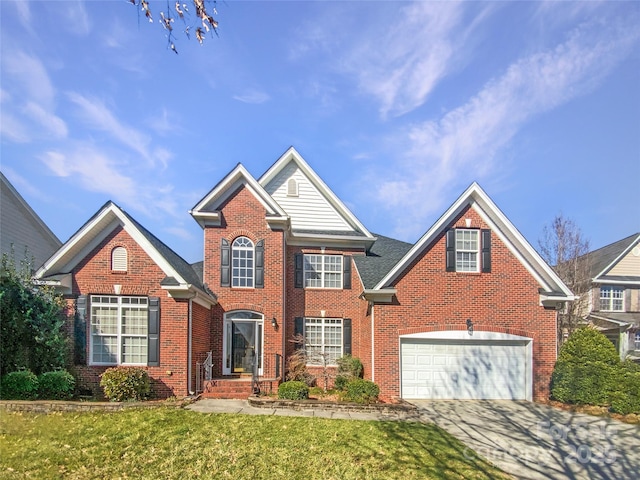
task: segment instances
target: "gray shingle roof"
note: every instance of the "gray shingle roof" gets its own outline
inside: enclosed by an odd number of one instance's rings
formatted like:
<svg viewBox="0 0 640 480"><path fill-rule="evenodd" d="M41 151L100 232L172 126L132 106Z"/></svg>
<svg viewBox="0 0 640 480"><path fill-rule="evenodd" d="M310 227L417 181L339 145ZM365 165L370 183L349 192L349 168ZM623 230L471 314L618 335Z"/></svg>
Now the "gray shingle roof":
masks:
<svg viewBox="0 0 640 480"><path fill-rule="evenodd" d="M634 242L640 235L640 232L605 246L586 254L583 258L590 263L590 275L592 278L599 274L608 266Z"/></svg>
<svg viewBox="0 0 640 480"><path fill-rule="evenodd" d="M372 233L377 239L369 251L366 256L355 256L353 257L365 287L367 289L373 288L404 256L409 251L413 245L409 243Z"/></svg>

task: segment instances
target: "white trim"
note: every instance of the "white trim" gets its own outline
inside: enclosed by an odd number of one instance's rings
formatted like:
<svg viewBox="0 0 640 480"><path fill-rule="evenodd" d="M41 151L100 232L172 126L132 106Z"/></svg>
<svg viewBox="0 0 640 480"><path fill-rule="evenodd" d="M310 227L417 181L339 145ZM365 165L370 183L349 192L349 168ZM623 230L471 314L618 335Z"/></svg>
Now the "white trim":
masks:
<svg viewBox="0 0 640 480"><path fill-rule="evenodd" d="M640 285L640 280L613 280L597 278L594 277L592 280L593 283L604 285Z"/></svg>
<svg viewBox="0 0 640 480"><path fill-rule="evenodd" d="M222 375L232 375L233 361L231 357L231 363L228 368L226 364L226 357L227 355L231 356L232 352L227 350L233 346L229 345L228 336L228 330L231 326L233 319L228 317L239 312L246 312L252 314L259 315L261 318L236 319L237 321L254 322L256 326L256 336L258 332L257 327L259 323L262 327L262 335L260 349L261 360L260 363L261 366L258 371L258 375L263 375L264 365L264 352L265 330L264 314L255 311L244 309L234 310L224 313L223 318L223 328L222 332L223 338L222 363ZM233 338L233 332L231 329L230 333Z"/></svg>
<svg viewBox="0 0 640 480"><path fill-rule="evenodd" d="M368 238L372 240L373 236L357 218L332 191L307 163L297 151L294 147L290 147L258 180L261 186L266 186L290 161L294 161L320 192L338 212L340 214L347 219L347 223L351 224L355 229L363 233Z"/></svg>
<svg viewBox="0 0 640 480"><path fill-rule="evenodd" d="M611 262L599 273L594 277L593 281L599 282L598 277L602 276L606 272L613 268L614 265L616 264L633 249L634 246L640 242L640 235L638 235L635 240L634 240Z"/></svg>
<svg viewBox="0 0 640 480"><path fill-rule="evenodd" d="M492 231L496 233L517 257L527 269L546 290L551 291L561 290L567 300L573 299L573 294L545 261L540 256L480 187L475 181L447 210L404 256L396 265L373 289L376 290L389 285L443 232L456 216L460 214L468 205L474 208L492 228Z"/></svg>

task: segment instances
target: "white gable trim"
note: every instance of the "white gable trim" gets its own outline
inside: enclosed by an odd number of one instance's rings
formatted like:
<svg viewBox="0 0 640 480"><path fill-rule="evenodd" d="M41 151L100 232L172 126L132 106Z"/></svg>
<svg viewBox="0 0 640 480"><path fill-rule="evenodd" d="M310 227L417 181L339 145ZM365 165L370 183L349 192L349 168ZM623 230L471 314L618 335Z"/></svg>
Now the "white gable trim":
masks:
<svg viewBox="0 0 640 480"><path fill-rule="evenodd" d="M167 276L172 276L181 284L187 284L185 279L181 277L122 211L119 207L110 202L93 218L88 222L47 261L35 274L36 279L69 272L115 228L120 225L149 256Z"/></svg>
<svg viewBox="0 0 640 480"><path fill-rule="evenodd" d="M333 192L308 164L296 150L294 147L290 147L260 178L258 181L263 188L291 161L295 162L300 169L309 179L319 191L337 211L354 229L363 233L369 239L375 238L367 229Z"/></svg>
<svg viewBox="0 0 640 480"><path fill-rule="evenodd" d="M629 244L627 248L620 253L616 258L592 279L592 281L596 282L600 281L598 277L605 275L605 273L609 271L637 245L640 243L640 234L638 237Z"/></svg>
<svg viewBox="0 0 640 480"><path fill-rule="evenodd" d="M573 294L552 269L546 263L475 181L449 208L419 240L384 278L375 286L374 290L380 289L391 284L424 250L433 240L438 237L458 214L469 205L475 209L492 228L498 236L508 247L525 267L548 292L559 291L563 293L566 301L573 299Z"/></svg>
<svg viewBox="0 0 640 480"><path fill-rule="evenodd" d="M269 217L284 220L287 218L287 214L253 177L242 164L239 164L220 182L189 212L200 225L203 226L210 221L215 224L219 221L219 212L215 210L236 191L241 186L245 186L265 208Z"/></svg>

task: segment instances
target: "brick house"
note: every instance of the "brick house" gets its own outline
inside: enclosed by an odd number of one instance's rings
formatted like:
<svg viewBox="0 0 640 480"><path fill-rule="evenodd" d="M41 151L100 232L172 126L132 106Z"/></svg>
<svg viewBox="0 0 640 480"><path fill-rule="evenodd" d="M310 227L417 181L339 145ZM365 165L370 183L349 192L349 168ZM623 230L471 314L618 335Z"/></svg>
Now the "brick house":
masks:
<svg viewBox="0 0 640 480"><path fill-rule="evenodd" d="M477 184L472 184L415 245L370 233L292 147L257 180L239 163L189 212L204 230L204 261L189 265L114 203L109 202L45 263L36 276L60 288L76 312L73 321L77 340L77 372L86 386L96 389L99 373L109 366L119 364L147 366L158 396L200 394L222 397L242 397L251 393L256 374L263 388L276 387L295 348L294 335L303 335L311 371L319 372L322 363L335 364L335 359L347 353L362 359L365 377L380 384L382 398L467 398L546 399L556 352L556 311L573 295ZM199 367L210 352L212 363L204 382Z"/></svg>

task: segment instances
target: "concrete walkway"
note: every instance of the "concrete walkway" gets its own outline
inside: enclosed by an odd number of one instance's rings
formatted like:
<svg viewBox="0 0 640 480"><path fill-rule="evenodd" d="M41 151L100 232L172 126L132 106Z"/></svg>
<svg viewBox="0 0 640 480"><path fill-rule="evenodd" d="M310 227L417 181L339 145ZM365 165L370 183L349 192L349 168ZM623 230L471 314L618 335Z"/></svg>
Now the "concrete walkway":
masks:
<svg viewBox="0 0 640 480"><path fill-rule="evenodd" d="M411 401L419 408L422 421L431 421L455 436L469 447L469 455L479 454L518 479L640 479L640 426L626 424L616 420L568 412L544 405L527 402L503 401L450 401Z"/></svg>

